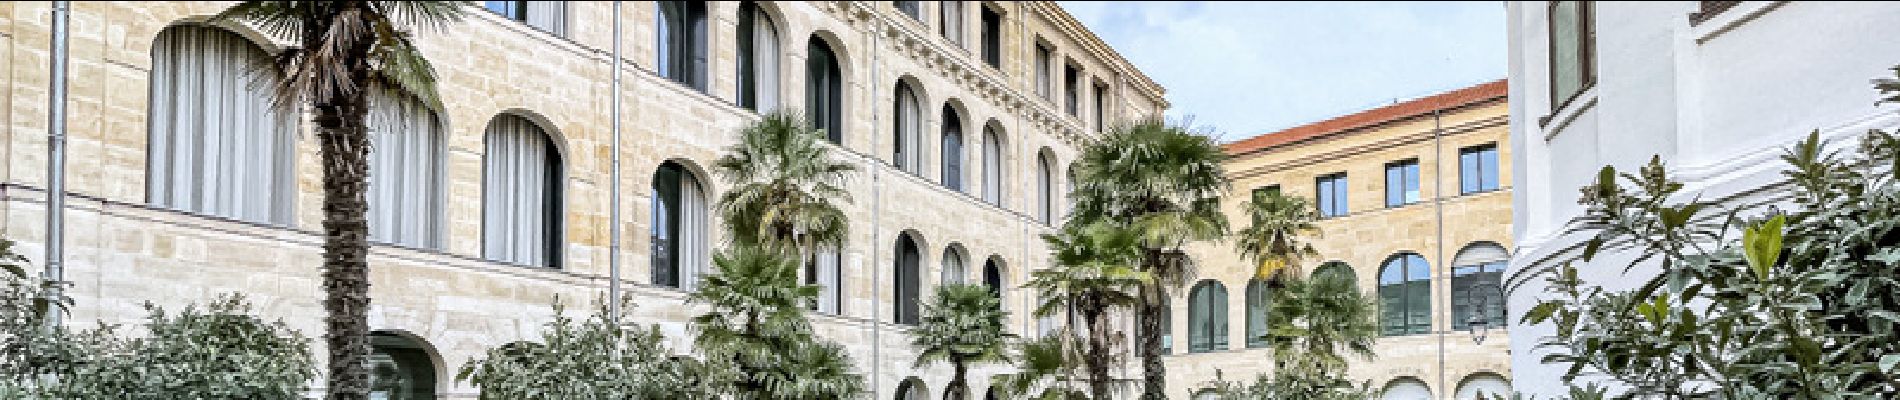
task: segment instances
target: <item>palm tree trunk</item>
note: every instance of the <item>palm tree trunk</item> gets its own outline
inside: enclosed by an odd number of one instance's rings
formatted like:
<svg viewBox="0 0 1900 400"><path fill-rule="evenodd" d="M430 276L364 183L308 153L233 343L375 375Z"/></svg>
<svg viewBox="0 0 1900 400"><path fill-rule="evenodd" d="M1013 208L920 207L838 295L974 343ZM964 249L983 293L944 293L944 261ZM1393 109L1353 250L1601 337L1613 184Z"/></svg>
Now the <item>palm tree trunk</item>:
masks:
<svg viewBox="0 0 1900 400"><path fill-rule="evenodd" d="M1168 321L1162 320L1161 315L1166 312L1165 291L1158 283L1142 285L1140 296L1142 300L1137 317L1139 326L1139 341L1143 371L1143 387L1142 400L1166 400L1165 392L1165 366L1162 359L1161 329Z"/></svg>
<svg viewBox="0 0 1900 400"><path fill-rule="evenodd" d="M1099 307L1090 307L1083 311L1085 322L1088 326L1089 332L1089 344L1087 360L1088 375L1091 398L1096 399L1111 399L1109 367L1109 351L1107 339L1108 331L1104 319L1106 312Z"/></svg>
<svg viewBox="0 0 1900 400"><path fill-rule="evenodd" d="M966 362L960 359L952 359L952 365L954 370L953 374L953 378L946 389L944 397L945 400L967 400L969 391L966 378L967 374L967 367Z"/></svg>
<svg viewBox="0 0 1900 400"><path fill-rule="evenodd" d="M328 400L367 400L371 382L368 365L370 349L367 314L370 303L366 256L368 244L366 191L370 142L365 122L368 108L366 87L370 74L368 59L369 44L365 41L354 49L349 49L341 62L359 89L315 105L323 173L324 203L324 262L322 276L325 293L326 325L325 338L329 353L329 377ZM320 40L318 35L306 35L307 40Z"/></svg>

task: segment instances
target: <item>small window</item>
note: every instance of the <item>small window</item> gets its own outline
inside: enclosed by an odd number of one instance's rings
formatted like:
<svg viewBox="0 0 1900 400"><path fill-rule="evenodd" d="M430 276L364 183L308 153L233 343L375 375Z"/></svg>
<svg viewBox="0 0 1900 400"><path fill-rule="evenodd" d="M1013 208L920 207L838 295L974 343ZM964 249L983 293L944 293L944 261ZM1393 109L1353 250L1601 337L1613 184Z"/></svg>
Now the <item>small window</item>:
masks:
<svg viewBox="0 0 1900 400"><path fill-rule="evenodd" d="M1255 278L1249 282L1245 296L1246 318L1246 334L1245 343L1247 348L1262 348L1268 346L1267 336L1269 328L1267 317L1268 310L1271 305L1269 287L1267 281Z"/></svg>
<svg viewBox="0 0 1900 400"><path fill-rule="evenodd" d="M1419 166L1417 160L1407 160L1386 164L1386 207L1399 207L1419 202L1420 198Z"/></svg>
<svg viewBox="0 0 1900 400"><path fill-rule="evenodd" d="M657 22L658 71L661 76L703 92L707 91L707 23L705 2L662 1L657 3L660 10Z"/></svg>
<svg viewBox="0 0 1900 400"><path fill-rule="evenodd" d="M1064 77L1064 98L1065 110L1070 116L1074 117L1079 115L1080 91L1080 71L1073 63L1065 64Z"/></svg>
<svg viewBox="0 0 1900 400"><path fill-rule="evenodd" d="M922 21L923 15L921 9L921 5L919 1L893 1L894 5L899 11L912 18L919 21Z"/></svg>
<svg viewBox="0 0 1900 400"><path fill-rule="evenodd" d="M949 0L940 2L940 33L952 44L960 48L964 47L964 1Z"/></svg>
<svg viewBox="0 0 1900 400"><path fill-rule="evenodd" d="M1347 175L1343 173L1334 173L1317 178L1317 203L1321 217L1336 217L1346 215L1348 211L1347 186Z"/></svg>
<svg viewBox="0 0 1900 400"><path fill-rule="evenodd" d="M1052 90L1051 74L1052 64L1052 51L1045 45L1038 43L1035 48L1035 65L1036 91L1039 97L1045 100L1051 100Z"/></svg>
<svg viewBox="0 0 1900 400"><path fill-rule="evenodd" d="M922 124L922 116L917 96L910 85L900 82L896 85L894 104L895 116L892 120L893 124L893 164L900 170L916 174L921 173L921 153L919 141Z"/></svg>
<svg viewBox="0 0 1900 400"><path fill-rule="evenodd" d="M708 238L710 230L708 197L701 191L699 181L693 173L678 163L667 161L656 171L653 181L651 204L652 219L650 224L652 280L655 285L691 290L696 287L699 275L710 263Z"/></svg>
<svg viewBox="0 0 1900 400"><path fill-rule="evenodd" d="M1105 131L1107 86L1103 84L1097 83L1093 88L1093 97L1092 95L1093 106L1092 115L1094 123L1094 127L1097 132Z"/></svg>
<svg viewBox="0 0 1900 400"><path fill-rule="evenodd" d="M842 116L843 100L841 64L829 45L815 34L808 42L807 79L805 83L806 99L806 112L812 128L821 131L833 144L841 144L844 125Z"/></svg>
<svg viewBox="0 0 1900 400"><path fill-rule="evenodd" d="M1047 153L1038 154L1037 167L1037 179L1038 201L1037 216L1040 222L1047 224L1052 223L1054 214L1053 165Z"/></svg>
<svg viewBox="0 0 1900 400"><path fill-rule="evenodd" d="M831 315L840 315L843 301L841 286L843 281L840 251L835 247L828 246L821 248L808 259L805 265L805 283L818 288L818 296L811 304L810 309L819 313Z"/></svg>
<svg viewBox="0 0 1900 400"><path fill-rule="evenodd" d="M566 33L566 1L484 1L484 8L501 15L512 20L520 21L532 27L560 36L565 37Z"/></svg>
<svg viewBox="0 0 1900 400"><path fill-rule="evenodd" d="M946 104L942 109L943 120L941 132L941 182L950 189L959 192L965 192L965 187L963 183L964 165L963 137L961 126L961 119L952 105Z"/></svg>
<svg viewBox="0 0 1900 400"><path fill-rule="evenodd" d="M1551 101L1554 109L1562 108L1583 91L1593 85L1596 79L1594 44L1594 8L1591 2L1581 1L1551 1L1549 5Z"/></svg>
<svg viewBox="0 0 1900 400"><path fill-rule="evenodd" d="M907 234L899 235L894 270L894 294L897 306L893 308L894 322L899 324L914 325L919 322L920 276L920 266L922 255L916 242Z"/></svg>
<svg viewBox="0 0 1900 400"><path fill-rule="evenodd" d="M1000 68L1002 51L1001 44L1001 14L988 6L979 6L981 13L982 57L985 63L994 68Z"/></svg>
<svg viewBox="0 0 1900 400"><path fill-rule="evenodd" d="M1465 148L1460 150L1460 173L1461 193L1465 194L1492 191L1499 189L1498 164L1498 156L1496 144L1483 145Z"/></svg>

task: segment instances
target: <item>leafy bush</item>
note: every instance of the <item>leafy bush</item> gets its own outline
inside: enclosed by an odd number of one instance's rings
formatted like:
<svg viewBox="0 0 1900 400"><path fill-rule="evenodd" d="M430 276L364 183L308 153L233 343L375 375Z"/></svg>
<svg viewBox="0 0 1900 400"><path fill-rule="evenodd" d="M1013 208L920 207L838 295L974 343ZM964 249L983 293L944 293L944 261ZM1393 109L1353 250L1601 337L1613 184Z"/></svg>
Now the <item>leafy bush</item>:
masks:
<svg viewBox="0 0 1900 400"><path fill-rule="evenodd" d="M68 348L88 350L83 362L44 391L53 398L173 399L299 399L315 373L309 347L309 340L279 321L267 323L254 316L241 295L229 294L217 297L201 312L197 306L189 306L174 316L148 303L147 336L131 339L118 339L110 326L80 333L67 340Z"/></svg>
<svg viewBox="0 0 1900 400"><path fill-rule="evenodd" d="M1620 250L1636 256L1629 266L1656 266L1662 272L1632 291L1607 290L1579 279L1576 266L1568 263L1548 272L1550 298L1525 312L1525 323L1554 323L1557 334L1539 343L1553 352L1543 362L1569 365L1566 381L1588 376L1618 383L1623 397L1797 398L1802 399L1886 397L1900 396L1900 311L1900 205L1900 191L1892 175L1900 160L1900 138L1889 132L1871 131L1852 157L1826 150L1816 133L1784 153L1793 210L1724 205L1703 201L1671 202L1684 186L1669 177L1663 164L1655 159L1632 175L1604 167L1595 183L1584 188L1581 203L1588 207L1580 229L1596 232L1582 254L1585 263L1604 250Z"/></svg>
<svg viewBox="0 0 1900 400"><path fill-rule="evenodd" d="M705 366L688 357L675 357L664 343L664 337L656 328L613 323L604 305L586 319L578 321L566 315L562 306L557 300L554 305L554 320L546 324L541 342L519 342L489 350L485 355L466 364L457 376L457 380L470 382L480 389L482 399L645 399L712 398L716 392L708 381Z"/></svg>

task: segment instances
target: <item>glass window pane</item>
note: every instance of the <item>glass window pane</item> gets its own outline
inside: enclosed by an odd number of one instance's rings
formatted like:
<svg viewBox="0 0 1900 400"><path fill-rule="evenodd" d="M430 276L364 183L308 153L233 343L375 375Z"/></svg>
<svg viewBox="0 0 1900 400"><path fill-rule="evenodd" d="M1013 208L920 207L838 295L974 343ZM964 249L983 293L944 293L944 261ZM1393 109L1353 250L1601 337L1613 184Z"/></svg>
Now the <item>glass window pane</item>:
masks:
<svg viewBox="0 0 1900 400"><path fill-rule="evenodd" d="M1403 180L1402 171L1399 165L1387 165L1386 169L1385 186L1386 184L1385 197L1387 207L1395 207L1403 204L1402 191Z"/></svg>
<svg viewBox="0 0 1900 400"><path fill-rule="evenodd" d="M1405 186L1404 201L1409 204L1418 202L1421 198L1421 191L1419 171L1419 166L1415 161L1406 166L1404 170Z"/></svg>
<svg viewBox="0 0 1900 400"><path fill-rule="evenodd" d="M1582 25L1579 1L1560 1L1553 4L1550 9L1551 69L1552 106L1556 107L1581 90L1583 77L1581 51L1581 31Z"/></svg>
<svg viewBox="0 0 1900 400"><path fill-rule="evenodd" d="M1472 193L1478 191L1479 184L1477 172L1477 158L1475 152L1470 150L1460 152L1460 187L1461 193Z"/></svg>
<svg viewBox="0 0 1900 400"><path fill-rule="evenodd" d="M1479 153L1479 162L1480 168L1479 174L1480 190L1497 190L1500 186L1499 182L1498 153L1496 147L1491 147L1484 150Z"/></svg>

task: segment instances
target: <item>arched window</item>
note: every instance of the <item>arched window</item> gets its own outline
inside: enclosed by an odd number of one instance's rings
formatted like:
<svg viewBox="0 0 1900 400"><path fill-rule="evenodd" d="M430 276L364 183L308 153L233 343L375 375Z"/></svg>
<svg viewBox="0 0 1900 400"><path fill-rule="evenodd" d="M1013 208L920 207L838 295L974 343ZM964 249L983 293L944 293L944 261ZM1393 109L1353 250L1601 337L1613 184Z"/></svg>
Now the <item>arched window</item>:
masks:
<svg viewBox="0 0 1900 400"><path fill-rule="evenodd" d="M543 128L523 117L511 114L503 114L494 118L487 127L484 159L483 218L484 257L491 260L525 265L559 267L562 243L563 157Z"/></svg>
<svg viewBox="0 0 1900 400"><path fill-rule="evenodd" d="M1267 313L1270 307L1269 286L1265 280L1255 278L1250 280L1247 286L1245 295L1246 315L1246 348L1261 348L1267 346L1266 336L1268 331Z"/></svg>
<svg viewBox="0 0 1900 400"><path fill-rule="evenodd" d="M942 110L943 122L941 136L941 180L946 187L958 192L964 192L963 175L964 167L963 138L961 130L961 120L954 107L946 103Z"/></svg>
<svg viewBox="0 0 1900 400"><path fill-rule="evenodd" d="M690 290L696 287L698 274L710 263L707 243L709 230L707 197L701 189L700 181L693 173L677 162L667 161L659 167L653 178L650 233L652 247L651 258L653 284Z"/></svg>
<svg viewBox="0 0 1900 400"><path fill-rule="evenodd" d="M837 315L841 313L842 295L842 269L840 252L834 247L825 247L818 250L806 264L805 283L819 288L819 296L811 306L813 311L826 314Z"/></svg>
<svg viewBox="0 0 1900 400"><path fill-rule="evenodd" d="M900 385L897 392L896 400L929 400L928 394L922 381L915 377L911 377L904 380Z"/></svg>
<svg viewBox="0 0 1900 400"><path fill-rule="evenodd" d="M996 132L995 128L986 126L984 131L982 152L983 158L983 197L985 201L993 205L1001 206L1003 193L1002 186L1003 169L1001 135Z"/></svg>
<svg viewBox="0 0 1900 400"><path fill-rule="evenodd" d="M1482 372L1465 377L1458 387L1453 398L1459 400L1475 400L1499 398L1509 398L1513 393L1509 381L1499 375L1486 372Z"/></svg>
<svg viewBox="0 0 1900 400"><path fill-rule="evenodd" d="M1503 272L1508 263L1509 257L1505 249L1495 243L1484 242L1467 245L1454 257L1451 281L1451 293L1453 312L1450 317L1454 330L1467 329L1472 321L1482 319L1491 328L1504 328L1507 321L1503 292L1500 283Z"/></svg>
<svg viewBox="0 0 1900 400"><path fill-rule="evenodd" d="M1000 298L1003 286L1003 272L1001 267L997 261L993 258L985 261L982 272L983 276L983 284L990 289L991 293Z"/></svg>
<svg viewBox="0 0 1900 400"><path fill-rule="evenodd" d="M1381 400L1428 400L1433 399L1430 388L1422 381L1412 377L1401 377L1389 382L1381 391L1380 396Z"/></svg>
<svg viewBox="0 0 1900 400"><path fill-rule="evenodd" d="M1428 333L1431 327L1430 280L1430 267L1423 257L1414 253L1403 253L1390 257L1380 269L1378 293L1381 301L1382 326L1384 334L1389 336Z"/></svg>
<svg viewBox="0 0 1900 400"><path fill-rule="evenodd" d="M743 1L740 5L736 35L738 64L738 102L740 106L757 111L768 111L779 108L779 39L778 32L770 16L754 1Z"/></svg>
<svg viewBox="0 0 1900 400"><path fill-rule="evenodd" d="M921 172L921 154L919 140L922 124L918 98L913 88L904 82L899 82L895 90L895 114L893 132L893 164L900 170L916 174Z"/></svg>
<svg viewBox="0 0 1900 400"><path fill-rule="evenodd" d="M298 114L271 106L277 73L274 68L254 69L253 65L269 65L272 56L245 38L219 28L187 25L167 28L154 39L149 98L148 201L154 206L254 222L286 226L294 223L295 183L294 167Z"/></svg>
<svg viewBox="0 0 1900 400"><path fill-rule="evenodd" d="M371 138L369 185L367 193L369 234L373 240L418 248L441 249L443 240L444 164L446 150L443 125L432 110L414 98L385 91L371 93L371 108L366 122Z"/></svg>
<svg viewBox="0 0 1900 400"><path fill-rule="evenodd" d="M808 51L806 89L806 112L813 128L823 131L825 136L833 143L842 143L844 125L842 116L843 104L842 80L841 65L833 49L819 36L813 35L808 43Z"/></svg>
<svg viewBox="0 0 1900 400"><path fill-rule="evenodd" d="M894 1L894 6L901 12L910 17L919 21L922 21L923 15L921 9L920 1Z"/></svg>
<svg viewBox="0 0 1900 400"><path fill-rule="evenodd" d="M415 400L436 399L436 368L426 344L404 336L383 332L375 332L370 335L372 350L369 358L371 378L370 398L397 400Z"/></svg>
<svg viewBox="0 0 1900 400"><path fill-rule="evenodd" d="M955 247L945 249L942 264L940 282L943 285L960 284L964 283L966 274L963 261L963 257Z"/></svg>
<svg viewBox="0 0 1900 400"><path fill-rule="evenodd" d="M1330 261L1324 263L1313 272L1313 277L1327 276L1327 275L1340 277L1351 283L1353 288L1357 289L1357 282L1356 274L1352 268L1346 263L1339 261Z"/></svg>
<svg viewBox="0 0 1900 400"><path fill-rule="evenodd" d="M920 273L921 253L918 245L909 234L902 234L898 238L894 271L895 283L894 297L897 304L893 309L895 323L913 325L919 322Z"/></svg>
<svg viewBox="0 0 1900 400"><path fill-rule="evenodd" d="M1047 224L1052 223L1054 214L1053 164L1045 148L1045 152L1038 153L1037 164L1037 178L1038 204L1037 215L1041 222Z"/></svg>
<svg viewBox="0 0 1900 400"><path fill-rule="evenodd" d="M1188 353L1203 353L1211 351L1227 349L1227 286L1210 279L1194 285L1194 289L1188 291Z"/></svg>
<svg viewBox="0 0 1900 400"><path fill-rule="evenodd" d="M707 91L707 28L706 3L694 1L658 1L657 35L658 73L662 76L703 92Z"/></svg>

